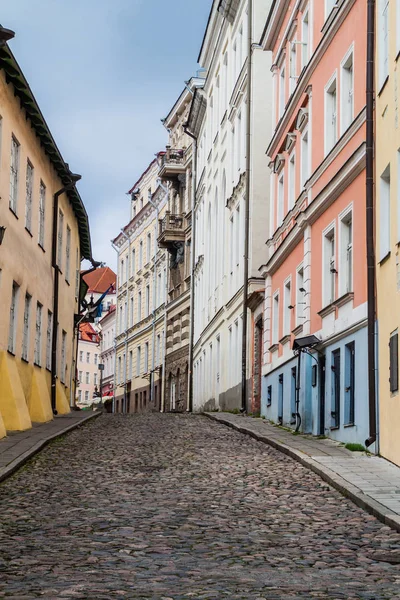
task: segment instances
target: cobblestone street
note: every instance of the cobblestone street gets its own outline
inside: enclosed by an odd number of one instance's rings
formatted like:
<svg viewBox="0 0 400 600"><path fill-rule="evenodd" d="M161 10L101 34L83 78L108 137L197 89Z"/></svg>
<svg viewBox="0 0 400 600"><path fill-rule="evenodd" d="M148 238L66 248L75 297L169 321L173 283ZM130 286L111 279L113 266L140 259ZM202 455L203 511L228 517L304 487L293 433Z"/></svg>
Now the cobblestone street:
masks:
<svg viewBox="0 0 400 600"><path fill-rule="evenodd" d="M124 598L168 600L195 599L287 599L291 598L360 599L400 599L400 567L383 561L389 552L400 551L400 536L358 508L301 465L270 447L200 416L153 415L145 416L105 415L55 442L0 487L0 572L0 596L16 599L41 597L95 599Z"/></svg>

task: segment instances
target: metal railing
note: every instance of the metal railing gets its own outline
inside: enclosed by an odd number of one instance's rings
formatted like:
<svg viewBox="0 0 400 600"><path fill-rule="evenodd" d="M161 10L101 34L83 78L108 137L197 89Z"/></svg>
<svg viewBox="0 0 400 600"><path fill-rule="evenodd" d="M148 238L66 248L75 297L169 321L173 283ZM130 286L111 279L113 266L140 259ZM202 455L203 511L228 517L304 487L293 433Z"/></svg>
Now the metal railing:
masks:
<svg viewBox="0 0 400 600"><path fill-rule="evenodd" d="M179 165L183 165L184 161L184 149L174 149L167 146L166 151L161 160L162 166L163 167L168 164Z"/></svg>
<svg viewBox="0 0 400 600"><path fill-rule="evenodd" d="M179 231L184 229L184 223L185 219L183 215L177 215L167 212L163 219L159 219L159 236L166 231L171 230Z"/></svg>

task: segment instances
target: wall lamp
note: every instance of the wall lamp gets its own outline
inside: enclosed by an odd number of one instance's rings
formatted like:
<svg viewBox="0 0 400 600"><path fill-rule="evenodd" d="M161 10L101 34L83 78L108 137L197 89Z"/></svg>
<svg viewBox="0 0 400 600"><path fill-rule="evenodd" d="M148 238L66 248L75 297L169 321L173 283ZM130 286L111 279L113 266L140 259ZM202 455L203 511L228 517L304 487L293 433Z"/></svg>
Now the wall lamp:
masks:
<svg viewBox="0 0 400 600"><path fill-rule="evenodd" d="M0 245L2 244L4 237L6 229L6 227L2 226L0 226Z"/></svg>

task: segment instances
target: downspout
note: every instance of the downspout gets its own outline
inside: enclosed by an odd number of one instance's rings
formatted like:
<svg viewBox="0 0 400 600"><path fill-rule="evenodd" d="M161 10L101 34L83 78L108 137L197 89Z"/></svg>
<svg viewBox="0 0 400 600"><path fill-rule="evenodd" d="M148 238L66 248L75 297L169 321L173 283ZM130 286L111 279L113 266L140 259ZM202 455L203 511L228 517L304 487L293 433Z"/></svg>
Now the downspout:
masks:
<svg viewBox="0 0 400 600"><path fill-rule="evenodd" d="M377 440L376 421L376 374L375 351L375 320L376 316L375 305L375 292L376 272L374 243L375 239L374 232L374 79L375 23L375 0L367 0L367 54L366 77L366 236L367 258L367 290L368 312L368 388L369 410L369 438L364 442L367 448Z"/></svg>
<svg viewBox="0 0 400 600"><path fill-rule="evenodd" d="M191 274L190 297L190 324L189 347L189 363L188 398L188 412L193 412L193 373L194 351L194 317L195 301L194 278L196 262L195 258L196 226L195 211L197 180L197 137L188 131L187 127L184 125L184 132L193 139L192 166L192 187L191 210L192 214L191 237Z"/></svg>
<svg viewBox="0 0 400 600"><path fill-rule="evenodd" d="M127 296L127 309L125 312L125 353L124 376L124 389L123 406L122 413L126 412L127 408L127 372L128 356L127 352L128 348L128 314L129 310L128 295ZM130 256L131 252L131 242L130 237L126 235L123 229L120 230L123 235L128 242L128 271L129 277L131 272L131 260Z"/></svg>
<svg viewBox="0 0 400 600"><path fill-rule="evenodd" d="M115 411L115 396L117 384L117 375L116 371L117 365L117 346L116 342L118 321L118 300L119 278L119 258L120 250L111 240L111 245L113 249L117 252L117 263L116 286L116 298L115 321L115 326L114 349L114 368L113 387L113 391L112 412L114 415Z"/></svg>
<svg viewBox="0 0 400 600"><path fill-rule="evenodd" d="M248 293L249 253L250 203L250 181L251 159L250 153L251 149L251 101L252 79L252 35L253 13L253 0L248 0L248 42L247 53L248 59L247 80L247 96L246 151L246 179L245 202L244 263L243 286L243 308L242 331L242 367L241 390L241 412L245 413L247 409L247 333L248 311L247 303Z"/></svg>

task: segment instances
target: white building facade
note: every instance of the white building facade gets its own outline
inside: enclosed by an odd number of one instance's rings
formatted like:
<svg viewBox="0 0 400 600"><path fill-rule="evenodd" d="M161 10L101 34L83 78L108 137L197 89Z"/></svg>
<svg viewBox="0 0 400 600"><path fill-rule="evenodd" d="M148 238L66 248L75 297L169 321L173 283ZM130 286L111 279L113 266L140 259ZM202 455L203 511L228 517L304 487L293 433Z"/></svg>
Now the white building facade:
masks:
<svg viewBox="0 0 400 600"><path fill-rule="evenodd" d="M103 366L103 375L101 379L102 396L103 400L107 400L113 397L114 385L115 361L115 342L116 320L116 305L113 303L105 316L101 320L99 324L101 328L101 363Z"/></svg>
<svg viewBox="0 0 400 600"><path fill-rule="evenodd" d="M242 386L242 344L246 214L246 136L247 128L249 19L251 15L251 41L257 43L260 39L271 2L267 0L251 0L251 11L247 0L214 0L199 59L200 64L207 74L202 95L205 115L192 114L197 109L193 103L191 116L194 121L202 119L197 138L197 182L195 212L196 239L195 246L194 301L193 410L239 408L241 404ZM268 203L269 191L268 164L265 151L269 141L272 121L270 104L271 94L270 55L253 47L251 54L250 143L251 170L249 180L249 244L248 297L264 287L258 269L263 260L266 235L268 227ZM248 400L251 395L252 352L251 316L248 311L247 344L247 376Z"/></svg>

